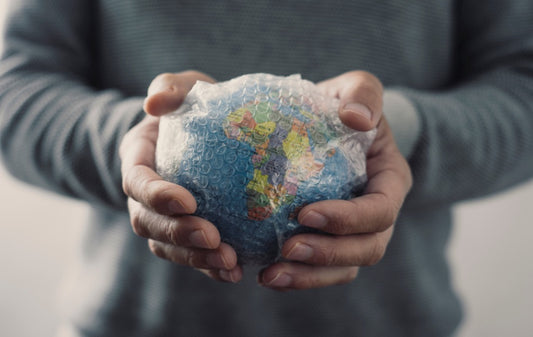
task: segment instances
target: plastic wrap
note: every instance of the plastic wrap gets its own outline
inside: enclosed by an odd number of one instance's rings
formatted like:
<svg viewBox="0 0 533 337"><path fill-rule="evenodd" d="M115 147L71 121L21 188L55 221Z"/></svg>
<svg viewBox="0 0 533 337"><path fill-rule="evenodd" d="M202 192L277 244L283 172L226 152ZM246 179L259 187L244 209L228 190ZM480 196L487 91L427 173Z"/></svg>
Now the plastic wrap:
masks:
<svg viewBox="0 0 533 337"><path fill-rule="evenodd" d="M267 264L278 260L281 246L291 235L312 230L297 223L297 213L304 206L313 202L329 199L347 199L362 191L366 181L366 152L373 140L376 131L356 132L344 126L338 117L338 100L323 95L312 82L304 80L298 75L281 77L265 74L252 74L215 84L197 82L177 111L161 118L156 153L156 169L164 179L183 186L193 194L198 204L197 215L209 220L219 229L222 240L235 248L241 264Z"/></svg>

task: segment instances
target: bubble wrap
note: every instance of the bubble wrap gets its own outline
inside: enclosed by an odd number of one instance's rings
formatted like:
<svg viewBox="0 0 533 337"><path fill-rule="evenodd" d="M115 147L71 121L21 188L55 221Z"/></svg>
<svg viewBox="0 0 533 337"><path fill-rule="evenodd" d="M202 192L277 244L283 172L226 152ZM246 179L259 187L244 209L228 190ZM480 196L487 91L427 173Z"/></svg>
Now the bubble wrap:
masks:
<svg viewBox="0 0 533 337"><path fill-rule="evenodd" d="M347 199L363 190L366 179L366 152L373 140L376 131L356 132L343 125L338 117L338 100L322 95L312 82L304 80L298 75L280 77L267 74L249 74L216 85L198 81L177 111L161 118L156 153L156 169L164 179L183 186L195 196L198 206L196 214L212 222L219 230L223 241L234 247L241 264L267 264L278 260L281 246L292 234L313 231L297 223L297 214L302 207L313 202L329 199Z"/></svg>

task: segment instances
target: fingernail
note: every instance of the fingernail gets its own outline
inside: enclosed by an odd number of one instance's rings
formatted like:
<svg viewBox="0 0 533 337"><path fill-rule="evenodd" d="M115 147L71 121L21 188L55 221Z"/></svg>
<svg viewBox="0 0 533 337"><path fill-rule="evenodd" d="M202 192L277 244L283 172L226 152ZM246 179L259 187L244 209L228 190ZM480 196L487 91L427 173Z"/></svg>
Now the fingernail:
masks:
<svg viewBox="0 0 533 337"><path fill-rule="evenodd" d="M185 213L185 210L183 206L179 201L175 200L171 200L168 204L168 209L171 214L181 214Z"/></svg>
<svg viewBox="0 0 533 337"><path fill-rule="evenodd" d="M307 260L313 256L314 252L314 250L309 246L305 244L299 243L297 243L289 252L286 257L286 258L290 260L303 261Z"/></svg>
<svg viewBox="0 0 533 337"><path fill-rule="evenodd" d="M349 103L344 106L343 111L351 113L355 113L364 117L370 120L372 119L372 113L369 108L364 105L357 103Z"/></svg>
<svg viewBox="0 0 533 337"><path fill-rule="evenodd" d="M204 231L202 230L196 230L189 235L189 240L192 245L199 248L210 248L209 243L206 236Z"/></svg>
<svg viewBox="0 0 533 337"><path fill-rule="evenodd" d="M267 282L267 286L272 287L277 287L281 288L289 286L292 282L292 277L289 275L284 273L280 273L276 275L276 276L273 280L268 283Z"/></svg>
<svg viewBox="0 0 533 337"><path fill-rule="evenodd" d="M321 214L314 211L310 211L304 216L301 222L304 226L307 226L317 228L322 228L326 226L328 222L327 218Z"/></svg>

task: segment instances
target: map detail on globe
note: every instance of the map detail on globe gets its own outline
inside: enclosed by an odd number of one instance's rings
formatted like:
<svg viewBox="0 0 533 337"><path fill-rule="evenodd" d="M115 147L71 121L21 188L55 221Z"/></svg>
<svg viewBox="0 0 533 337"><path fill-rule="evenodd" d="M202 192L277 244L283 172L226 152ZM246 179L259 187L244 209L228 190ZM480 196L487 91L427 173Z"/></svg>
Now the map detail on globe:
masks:
<svg viewBox="0 0 533 337"><path fill-rule="evenodd" d="M347 199L361 192L366 181L366 152L376 132L356 132L344 126L337 116L338 101L321 94L312 82L302 80L299 75L281 77L265 74L251 74L217 84L198 82L188 95L184 103L176 112L161 118L156 155L156 169L164 179L184 186L195 196L198 206L196 214L211 221L219 229L222 239L234 247L242 264L270 264L277 259L283 242L294 234L312 231L297 223L297 213L303 206L316 201L331 199Z"/></svg>
<svg viewBox="0 0 533 337"><path fill-rule="evenodd" d="M252 162L254 169L253 179L249 181L246 188L248 211L248 218L258 220L263 220L279 210L282 205L289 204L293 202L297 194L299 182L307 180L319 174L325 164L315 158L311 146L310 136L317 135L317 124L322 125L314 115L300 108L301 119L294 116L285 116L272 105L265 102L253 101L230 113L224 122L224 130L227 137L231 139L235 139L250 145L256 151L252 157ZM317 144L321 139L315 139L313 143ZM333 154L335 149L331 149Z"/></svg>

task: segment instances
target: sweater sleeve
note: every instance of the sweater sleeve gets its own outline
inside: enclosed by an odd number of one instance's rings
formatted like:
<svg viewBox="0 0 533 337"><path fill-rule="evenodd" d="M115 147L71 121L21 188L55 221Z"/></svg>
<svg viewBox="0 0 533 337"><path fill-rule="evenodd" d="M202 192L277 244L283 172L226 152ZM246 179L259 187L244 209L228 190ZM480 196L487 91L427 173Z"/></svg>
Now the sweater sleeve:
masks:
<svg viewBox="0 0 533 337"><path fill-rule="evenodd" d="M408 199L411 205L425 206L432 203L452 202L482 196L503 190L533 177L533 1L503 1L497 0L483 1L458 1L457 52L457 81L445 90L433 91L416 90L404 88L399 90L413 103L420 120L420 135L409 159L414 174L414 187Z"/></svg>
<svg viewBox="0 0 533 337"><path fill-rule="evenodd" d="M91 2L83 0L55 0L51 1L19 0L11 3L5 29L4 50L0 67L0 141L4 165L16 177L28 183L72 197L86 200L95 205L117 208L125 208L125 197L122 192L118 148L122 136L142 118L142 97L127 98L117 91L98 91L93 83L97 80L92 73L93 53L91 46Z"/></svg>

